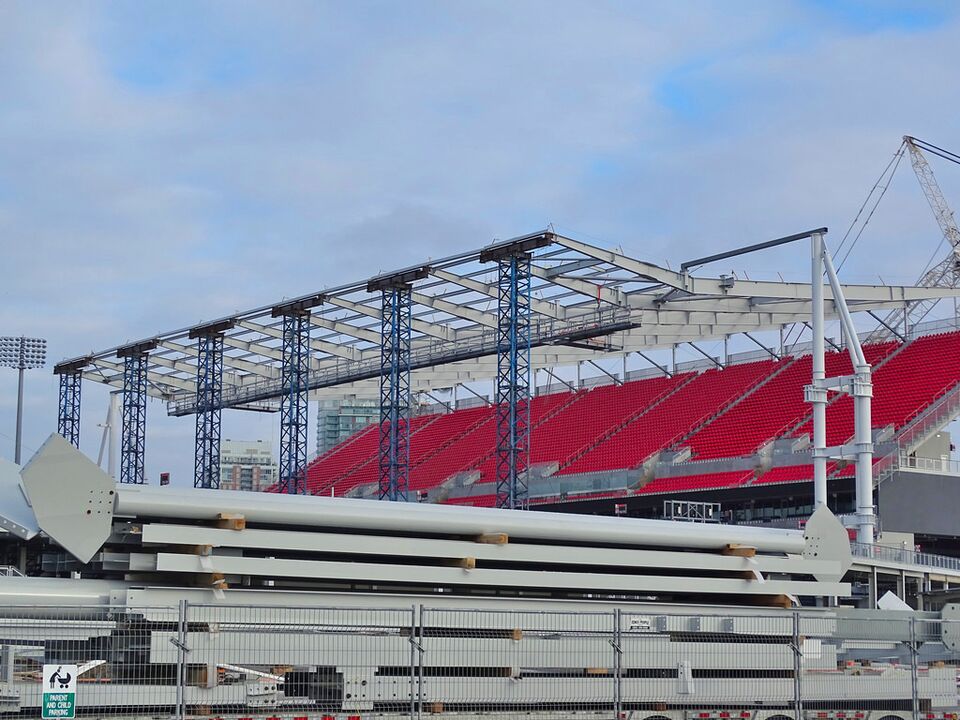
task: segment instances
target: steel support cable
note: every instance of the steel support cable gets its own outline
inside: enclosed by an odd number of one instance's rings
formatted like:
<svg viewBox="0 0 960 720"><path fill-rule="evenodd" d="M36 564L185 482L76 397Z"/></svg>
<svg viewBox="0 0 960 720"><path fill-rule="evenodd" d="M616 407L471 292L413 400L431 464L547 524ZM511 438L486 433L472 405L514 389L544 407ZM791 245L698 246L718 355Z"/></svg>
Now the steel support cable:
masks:
<svg viewBox="0 0 960 720"><path fill-rule="evenodd" d="M871 191L870 196L881 183L888 170L890 170L889 175L867 216L843 257L838 263L837 270L839 272L855 247L887 191L905 153L906 144L904 141L899 149ZM858 218L870 197L868 194L868 198L857 215ZM851 232L856 222L856 218L847 233ZM835 254L841 253L839 246ZM889 169L892 163L892 170Z"/></svg>
<svg viewBox="0 0 960 720"><path fill-rule="evenodd" d="M912 138L914 144L921 149L931 153L956 164L960 164L960 155L957 154L928 142L916 138Z"/></svg>
<svg viewBox="0 0 960 720"><path fill-rule="evenodd" d="M890 159L868 193L834 252L835 257L839 257L850 236L877 190L882 186L880 193L866 217L863 223L843 257L838 263L837 270L839 272L850 255L871 219L883 197L886 193L905 153L906 147L906 141L902 141L898 149ZM785 347L794 341L794 333L798 339L804 326L800 324L794 324L787 333L783 342Z"/></svg>
<svg viewBox="0 0 960 720"><path fill-rule="evenodd" d="M878 188L892 165L896 162L898 163L898 158L902 156L906 147L906 141L902 141L898 149L890 159L879 177L871 188L841 240L834 252L838 254L842 251L851 233L856 226L863 212L869 203L871 198Z"/></svg>

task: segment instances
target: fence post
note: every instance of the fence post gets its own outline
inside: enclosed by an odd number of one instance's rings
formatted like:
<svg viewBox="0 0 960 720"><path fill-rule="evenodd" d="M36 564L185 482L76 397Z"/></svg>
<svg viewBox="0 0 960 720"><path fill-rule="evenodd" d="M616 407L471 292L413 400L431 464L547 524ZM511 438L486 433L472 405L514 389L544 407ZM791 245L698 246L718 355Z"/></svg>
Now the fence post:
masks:
<svg viewBox="0 0 960 720"><path fill-rule="evenodd" d="M792 615L793 630L792 631L792 648L794 655L794 711L796 720L802 720L803 716L802 671L802 643L799 612L794 611Z"/></svg>
<svg viewBox="0 0 960 720"><path fill-rule="evenodd" d="M417 643L417 605L411 606L411 614L409 631L410 649L410 682L409 715L412 720L416 717L416 709L417 705L415 692L415 688L418 687L417 676L417 659L416 657L419 645Z"/></svg>
<svg viewBox="0 0 960 720"><path fill-rule="evenodd" d="M622 713L622 635L621 610L618 608L613 611L613 624L614 622L612 643L614 654L613 658L614 692L614 720L620 720Z"/></svg>
<svg viewBox="0 0 960 720"><path fill-rule="evenodd" d="M188 620L188 600L182 598L179 602L178 615L177 647L176 696L176 715L179 720L184 720L186 714L185 710L186 664Z"/></svg>
<svg viewBox="0 0 960 720"><path fill-rule="evenodd" d="M419 618L417 642L417 662L418 666L417 675L418 680L417 689L416 719L420 720L423 706L423 691L424 673L423 669L424 653L424 649L423 645L424 637L425 610L422 604L419 607Z"/></svg>
<svg viewBox="0 0 960 720"><path fill-rule="evenodd" d="M918 675L918 656L919 654L917 644L916 621L916 617L910 617L910 644L909 644L911 664L911 685L912 707L912 714L913 720L919 720L920 707L919 700Z"/></svg>

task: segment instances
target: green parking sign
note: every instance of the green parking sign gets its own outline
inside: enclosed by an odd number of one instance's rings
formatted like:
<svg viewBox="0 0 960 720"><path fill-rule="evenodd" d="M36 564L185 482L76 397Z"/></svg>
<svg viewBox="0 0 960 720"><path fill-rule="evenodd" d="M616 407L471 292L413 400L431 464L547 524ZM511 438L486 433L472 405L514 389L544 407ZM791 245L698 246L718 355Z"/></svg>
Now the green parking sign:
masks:
<svg viewBox="0 0 960 720"><path fill-rule="evenodd" d="M76 691L78 667L74 665L44 664L43 669L42 720L71 720L75 719L76 703Z"/></svg>

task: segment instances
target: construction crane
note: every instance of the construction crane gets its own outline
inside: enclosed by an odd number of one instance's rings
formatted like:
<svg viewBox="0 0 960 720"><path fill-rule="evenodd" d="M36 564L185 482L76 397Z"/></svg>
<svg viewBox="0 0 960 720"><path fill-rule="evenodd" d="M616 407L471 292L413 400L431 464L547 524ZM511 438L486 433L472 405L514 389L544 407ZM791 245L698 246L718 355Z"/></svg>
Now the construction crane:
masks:
<svg viewBox="0 0 960 720"><path fill-rule="evenodd" d="M925 287L957 287L960 282L960 233L954 215L941 190L934 174L924 154L923 150L948 160L960 164L960 156L934 145L910 136L904 136L903 144L910 153L911 163L929 205L934 214L948 247L948 255L925 271L916 284ZM904 332L924 319L936 305L937 300L925 300L908 304L904 308L891 312L882 322L885 328L878 328L876 339L881 339L886 330L898 334L903 327Z"/></svg>

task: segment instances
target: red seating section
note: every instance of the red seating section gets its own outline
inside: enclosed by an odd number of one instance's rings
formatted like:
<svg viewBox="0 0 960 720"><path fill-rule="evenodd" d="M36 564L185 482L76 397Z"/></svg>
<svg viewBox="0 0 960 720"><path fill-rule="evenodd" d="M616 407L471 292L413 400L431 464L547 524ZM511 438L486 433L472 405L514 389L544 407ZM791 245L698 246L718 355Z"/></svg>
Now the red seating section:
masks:
<svg viewBox="0 0 960 720"><path fill-rule="evenodd" d="M675 388L690 376L679 376L674 378L660 377L627 383L621 386L610 385L579 392L577 399L541 423L535 423L531 436L531 450L530 461L532 465L553 462L562 467L567 459L589 448L604 435ZM491 456L481 467L481 481L495 480L496 458Z"/></svg>
<svg viewBox="0 0 960 720"><path fill-rule="evenodd" d="M496 507L496 493L489 493L491 494L475 495L451 498L445 501L445 504L466 505L476 507Z"/></svg>
<svg viewBox="0 0 960 720"><path fill-rule="evenodd" d="M872 426L876 428L892 425L898 430L935 400L960 381L960 332L920 337L906 346L877 369L873 374ZM827 409L827 445L842 445L853 437L854 430L853 398L847 395L836 397ZM797 433L812 433L812 422L807 422Z"/></svg>
<svg viewBox="0 0 960 720"><path fill-rule="evenodd" d="M366 461L377 453L379 436L377 425L371 425L364 428L351 438L321 455L308 466L306 479L308 494L328 494L330 487L336 479L360 463Z"/></svg>
<svg viewBox="0 0 960 720"><path fill-rule="evenodd" d="M729 366L726 370L712 369L694 377L673 394L639 419L562 470L561 475L636 467L653 453L675 443L724 406L768 375L776 365L772 360Z"/></svg>
<svg viewBox="0 0 960 720"><path fill-rule="evenodd" d="M795 465L793 466L785 466L773 468L762 475L751 483L753 485L761 485L792 482L808 481L812 483L813 479L813 465Z"/></svg>
<svg viewBox="0 0 960 720"><path fill-rule="evenodd" d="M656 478L642 487L637 494L651 494L687 492L727 488L740 486L754 476L751 470L745 470L666 478Z"/></svg>
<svg viewBox="0 0 960 720"><path fill-rule="evenodd" d="M308 494L329 494L332 485L335 495L343 495L359 485L377 481L378 469L377 456L379 444L379 434L376 424L363 429L357 434L355 442L346 441L319 458L308 467L307 478ZM410 422L410 440L412 448L420 431L438 421L445 418L452 418L452 415L425 415L412 418ZM339 447L343 447L343 451L337 452Z"/></svg>
<svg viewBox="0 0 960 720"><path fill-rule="evenodd" d="M557 464L557 473L563 475L634 468L660 450L690 446L693 461L749 455L774 438L810 432L809 405L803 401L803 387L809 383L812 363L809 355L777 361L767 360L669 377L657 377L579 391L538 396L531 401L531 465ZM460 473L479 472L477 495L447 502L483 506L494 505L496 422L494 408L480 407L439 415L418 416L410 422L410 490L427 492ZM873 427L903 426L960 381L960 332L921 337L905 346L890 342L863 348L872 366L883 360L874 372ZM372 425L311 462L306 475L309 493L342 495L359 486L376 483L379 433ZM811 465L776 467L754 480L752 472L717 473L655 479L639 490L643 494L803 481L813 478ZM828 445L843 444L853 435L852 399L834 394L827 411ZM833 351L825 356L827 377L852 373L848 354ZM852 468L839 472L831 465L831 477L853 474Z"/></svg>

